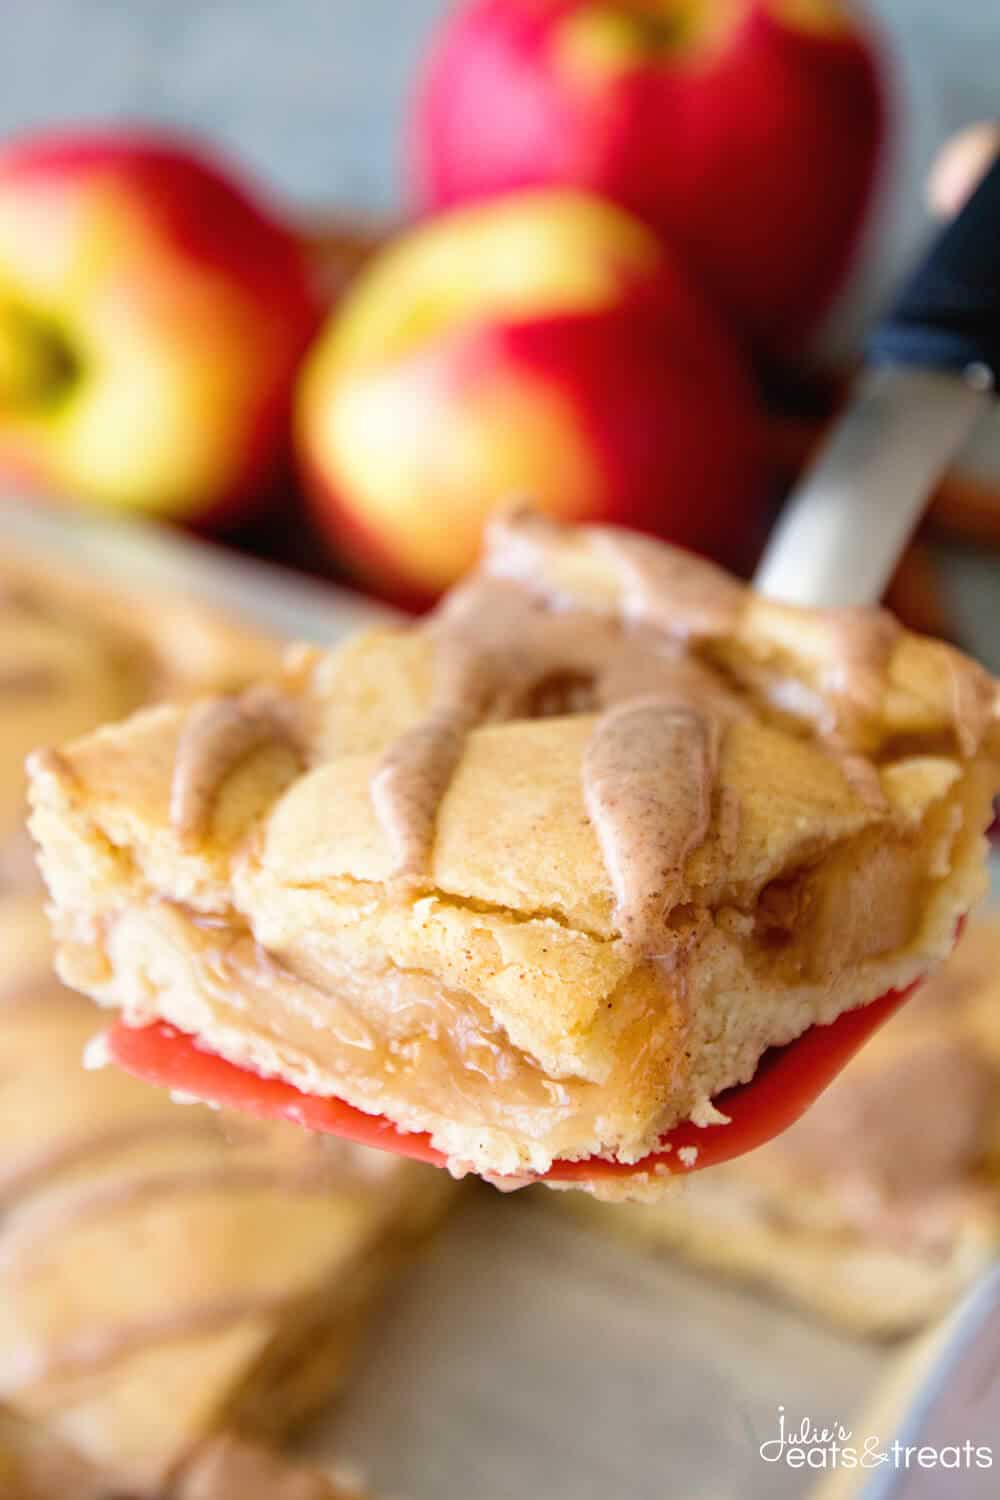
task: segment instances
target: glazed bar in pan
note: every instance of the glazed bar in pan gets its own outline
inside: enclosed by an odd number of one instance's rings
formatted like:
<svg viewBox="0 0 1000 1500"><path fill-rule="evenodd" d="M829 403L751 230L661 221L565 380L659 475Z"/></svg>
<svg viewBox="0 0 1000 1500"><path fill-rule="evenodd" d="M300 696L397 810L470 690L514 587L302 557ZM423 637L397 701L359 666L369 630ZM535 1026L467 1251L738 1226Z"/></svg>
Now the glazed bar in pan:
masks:
<svg viewBox="0 0 1000 1500"><path fill-rule="evenodd" d="M132 1494L154 1494L207 1438L221 1429L277 1441L325 1402L341 1382L373 1296L439 1214L452 1185L444 1174L331 1141L315 1141L290 1126L266 1126L178 1102L113 1070L85 1071L80 1061L98 1019L90 1003L62 988L38 961L43 914L26 900L0 902L0 938L6 966L0 978L0 1111L4 1145L0 1174L0 1404Z"/></svg>

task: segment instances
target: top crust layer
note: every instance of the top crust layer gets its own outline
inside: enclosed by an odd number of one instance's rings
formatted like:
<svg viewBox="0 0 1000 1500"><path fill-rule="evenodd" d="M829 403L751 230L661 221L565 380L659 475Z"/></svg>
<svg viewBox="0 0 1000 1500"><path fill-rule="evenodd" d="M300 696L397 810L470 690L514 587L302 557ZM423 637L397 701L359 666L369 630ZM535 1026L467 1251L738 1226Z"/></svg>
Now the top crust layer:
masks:
<svg viewBox="0 0 1000 1500"><path fill-rule="evenodd" d="M997 692L989 676L949 647L908 634L880 611L808 611L767 602L708 564L623 532L566 529L523 515L495 526L481 569L420 626L367 634L333 655L294 647L281 673L239 698L149 711L34 763L36 823L63 943L63 973L135 1021L162 1014L228 1056L431 1132L455 1162L489 1172L542 1171L555 1155L640 1157L674 1121L704 1110L712 1093L751 1076L762 1051L918 975L949 950L957 915L977 899L982 883L982 831L997 782Z"/></svg>

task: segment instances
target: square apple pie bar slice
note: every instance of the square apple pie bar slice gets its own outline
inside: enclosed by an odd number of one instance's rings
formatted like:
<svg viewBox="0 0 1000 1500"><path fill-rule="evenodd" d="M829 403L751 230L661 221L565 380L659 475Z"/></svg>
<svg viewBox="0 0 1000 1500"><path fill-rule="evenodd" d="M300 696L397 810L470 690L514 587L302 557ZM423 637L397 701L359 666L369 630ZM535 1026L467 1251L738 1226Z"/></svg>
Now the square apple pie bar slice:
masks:
<svg viewBox="0 0 1000 1500"><path fill-rule="evenodd" d="M64 978L136 1026L165 1021L229 1062L425 1134L453 1169L515 1180L584 1158L639 1163L677 1122L718 1123L717 1095L752 1078L763 1054L917 979L951 950L958 921L984 890L984 830L1000 780L996 684L950 646L909 634L881 610L816 611L769 602L710 564L639 536L514 513L493 523L480 567L423 622L367 633L336 652L291 648L282 671L239 694L153 709L33 759L34 831L42 849Z"/></svg>

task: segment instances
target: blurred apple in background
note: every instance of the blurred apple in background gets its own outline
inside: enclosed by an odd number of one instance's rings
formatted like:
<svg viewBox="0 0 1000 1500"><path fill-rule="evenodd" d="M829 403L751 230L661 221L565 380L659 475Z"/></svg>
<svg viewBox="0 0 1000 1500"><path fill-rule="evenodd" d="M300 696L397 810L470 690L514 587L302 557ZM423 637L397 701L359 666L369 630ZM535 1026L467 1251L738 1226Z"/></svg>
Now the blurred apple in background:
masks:
<svg viewBox="0 0 1000 1500"><path fill-rule="evenodd" d="M298 238L218 165L178 142L116 131L43 134L0 149L0 480L103 506L198 521L235 517L266 484L286 440L290 394L297 365L319 318Z"/></svg>
<svg viewBox="0 0 1000 1500"><path fill-rule="evenodd" d="M445 22L429 57L411 126L417 206L433 211L523 187L562 183L600 191L641 215L681 248L733 318L760 345L783 356L800 349L821 319L846 273L873 187L882 127L881 89L871 44L841 0L470 0Z"/></svg>
<svg viewBox="0 0 1000 1500"><path fill-rule="evenodd" d="M755 393L740 350L671 252L641 223L601 199L569 190L527 192L441 217L402 236L364 270L326 326L305 365L295 416L298 449L315 510L348 561L381 590L408 603L427 602L474 561L486 517L499 506L525 496L554 516L631 525L731 559L744 555L756 532L766 483Z"/></svg>

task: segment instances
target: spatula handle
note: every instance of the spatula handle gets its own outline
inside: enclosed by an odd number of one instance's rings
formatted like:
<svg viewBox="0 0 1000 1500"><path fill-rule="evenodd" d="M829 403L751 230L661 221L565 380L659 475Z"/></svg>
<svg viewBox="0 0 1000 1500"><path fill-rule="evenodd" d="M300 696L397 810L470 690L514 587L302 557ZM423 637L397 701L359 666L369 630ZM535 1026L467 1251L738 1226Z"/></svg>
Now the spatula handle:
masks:
<svg viewBox="0 0 1000 1500"><path fill-rule="evenodd" d="M959 214L941 234L868 341L868 362L915 365L924 368L970 373L971 378L1000 387L1000 161L998 157Z"/></svg>

